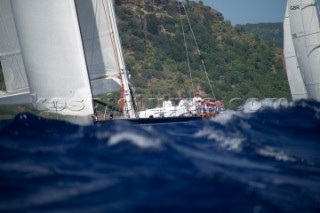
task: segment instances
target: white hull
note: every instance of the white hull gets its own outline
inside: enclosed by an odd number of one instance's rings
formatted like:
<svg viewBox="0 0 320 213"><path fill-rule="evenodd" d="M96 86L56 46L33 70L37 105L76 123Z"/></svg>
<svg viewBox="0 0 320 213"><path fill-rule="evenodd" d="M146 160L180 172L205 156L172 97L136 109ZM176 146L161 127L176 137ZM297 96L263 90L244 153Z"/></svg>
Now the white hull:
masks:
<svg viewBox="0 0 320 213"><path fill-rule="evenodd" d="M176 106L178 107L159 108L146 109L146 110L139 111L138 116L139 114L139 118L157 118L166 117L164 118L170 117L174 117L191 116L196 115L196 110L194 106L188 108L184 107L180 107Z"/></svg>

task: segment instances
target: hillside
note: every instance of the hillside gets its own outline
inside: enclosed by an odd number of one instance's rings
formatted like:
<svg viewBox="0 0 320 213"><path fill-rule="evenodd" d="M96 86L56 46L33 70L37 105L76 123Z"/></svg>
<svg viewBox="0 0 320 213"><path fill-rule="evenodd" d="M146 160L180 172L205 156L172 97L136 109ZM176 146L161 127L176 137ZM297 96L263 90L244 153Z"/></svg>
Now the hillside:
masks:
<svg viewBox="0 0 320 213"><path fill-rule="evenodd" d="M254 24L238 25L235 27L243 27L246 31L251 33L257 36L262 40L267 41L269 41L273 43L279 48L283 48L283 23L257 23L259 24Z"/></svg>
<svg viewBox="0 0 320 213"><path fill-rule="evenodd" d="M201 57L199 57L187 20L187 16L179 2L172 0L115 0L119 31L124 51L126 63L131 75L131 81L135 90L138 103L149 106L150 98L162 98L166 95L177 98L185 94L188 98L193 96L192 83L196 91L200 91L203 97L212 97L210 87L200 59L204 60L206 69L216 98L222 100L228 105L230 99L235 98L245 99L254 97L258 98L279 97L290 98L289 89L281 49L275 47L271 42L267 42L248 32L242 27L233 27L230 22L226 21L221 13L201 3L189 2L186 7L191 26L201 53ZM188 49L188 55L190 59L190 73L187 57L182 26L185 31L185 37ZM1 88L5 88L2 82ZM156 101L151 105L157 105Z"/></svg>
<svg viewBox="0 0 320 213"><path fill-rule="evenodd" d="M180 5L175 1L164 0L152 1L148 0L128 1L117 1L117 12L121 37L125 52L128 67L132 75L132 81L137 93L148 97L152 96L161 97L165 94L175 97L183 93L190 96L192 90L189 76L187 60L183 36L180 23L182 19L189 51L191 70L196 90L201 90L203 94L210 95L210 89L204 73L201 68L201 64L188 27L186 15L179 12ZM189 2L187 9L192 27L208 72L216 97L227 102L232 98L239 97L244 99L252 97L262 98L269 97L289 97L289 91L281 49L276 48L272 43L263 41L240 27L233 27L229 22L224 20L223 15L215 10L203 5L200 0L200 3Z"/></svg>

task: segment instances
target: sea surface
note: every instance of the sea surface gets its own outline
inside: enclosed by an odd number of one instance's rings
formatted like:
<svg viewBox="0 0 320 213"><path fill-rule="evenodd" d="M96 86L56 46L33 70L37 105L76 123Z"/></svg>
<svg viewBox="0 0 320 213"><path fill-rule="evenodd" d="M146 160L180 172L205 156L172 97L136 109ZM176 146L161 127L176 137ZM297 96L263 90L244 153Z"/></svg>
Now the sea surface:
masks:
<svg viewBox="0 0 320 213"><path fill-rule="evenodd" d="M320 212L320 103L311 101L299 101L286 107L261 109L253 113L227 111L215 119L206 121L197 121L188 123L147 126L139 126L121 121L108 122L102 125L80 126L63 121L44 119L28 113L18 114L14 119L0 122L0 212L160 212L224 213L229 212L252 213L275 212Z"/></svg>

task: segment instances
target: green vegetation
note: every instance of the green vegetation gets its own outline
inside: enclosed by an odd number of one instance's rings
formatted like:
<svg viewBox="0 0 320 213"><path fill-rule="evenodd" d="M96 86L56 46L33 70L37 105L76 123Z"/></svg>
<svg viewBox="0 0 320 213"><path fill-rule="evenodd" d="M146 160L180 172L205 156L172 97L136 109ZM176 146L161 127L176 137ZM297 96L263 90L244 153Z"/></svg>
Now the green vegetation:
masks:
<svg viewBox="0 0 320 213"><path fill-rule="evenodd" d="M136 94L146 97L153 97L160 98L167 94L176 97L183 94L192 97L192 92L182 29L180 22L182 17L189 52L191 71L196 90L200 90L203 96L211 96L210 88L204 72L201 67L200 58L197 52L187 21L187 17L178 2L171 0L142 0L138 1L124 0L116 6L120 33L125 52L125 58L132 75L131 81L136 89ZM274 43L265 41L256 35L247 32L246 27L240 26L232 27L229 21L224 20L222 14L200 3L189 1L187 8L188 15L210 78L216 97L227 103L231 98L238 97L244 99L254 97L258 98L275 97L290 98L288 83L285 71L282 50L276 47ZM282 31L275 30L272 42L278 41Z"/></svg>
<svg viewBox="0 0 320 213"><path fill-rule="evenodd" d="M236 28L244 28L246 31L251 33L257 36L262 40L267 41L269 41L276 45L276 47L281 48L283 48L283 23L259 23L257 24L251 24L241 25L237 25Z"/></svg>
<svg viewBox="0 0 320 213"><path fill-rule="evenodd" d="M143 106L148 98L163 98L166 94L173 98L182 95L193 96L189 71L181 23L181 18L185 32L188 49L192 79L196 90L201 92L201 96L211 97L210 85L202 68L200 58L197 52L187 20L187 16L183 11L180 3L174 0L115 0L119 31L124 51L126 63L132 77L131 80L137 96L138 106ZM187 10L196 39L217 99L221 100L228 106L229 100L235 97L245 99L254 97L262 99L267 97L280 98L290 98L289 89L285 71L282 50L274 45L281 33L276 30L273 34L277 39L266 39L272 42L264 41L262 37L247 32L251 26L239 26L233 27L229 21L225 21L222 14L211 8L203 5L201 1L197 3L188 0Z"/></svg>

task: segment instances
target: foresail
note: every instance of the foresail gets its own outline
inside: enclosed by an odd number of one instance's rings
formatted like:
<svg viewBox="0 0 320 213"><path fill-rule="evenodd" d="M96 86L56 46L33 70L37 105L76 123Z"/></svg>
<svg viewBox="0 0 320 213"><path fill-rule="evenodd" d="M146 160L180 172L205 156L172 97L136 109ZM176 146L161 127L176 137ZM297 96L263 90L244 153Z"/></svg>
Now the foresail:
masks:
<svg viewBox="0 0 320 213"><path fill-rule="evenodd" d="M93 114L92 97L89 80L82 43L77 15L74 0L27 0L11 0L12 8L19 39L22 55L24 62L33 104L36 109L40 111L48 111L63 114L80 116Z"/></svg>
<svg viewBox="0 0 320 213"><path fill-rule="evenodd" d="M120 66L119 64L115 41L115 33L112 29L108 2L104 0L75 0L81 32L85 53L86 60L91 82L93 95L101 95L110 92L119 91L121 86L120 75Z"/></svg>
<svg viewBox="0 0 320 213"><path fill-rule="evenodd" d="M14 20L10 0L0 0L0 5L0 57L5 84L6 88L0 88L5 90L0 92L0 104L21 104L30 102L28 95L28 83L19 43L18 39Z"/></svg>
<svg viewBox="0 0 320 213"><path fill-rule="evenodd" d="M77 9L85 52L91 83L93 95L100 95L108 92L119 91L123 85L123 98L125 103L124 112L125 116L132 118L136 117L132 98L130 92L128 78L123 56L122 48L117 27L115 13L112 0L76 0Z"/></svg>
<svg viewBox="0 0 320 213"><path fill-rule="evenodd" d="M287 7L283 25L284 31L284 53L286 65L287 75L291 93L293 101L294 100L303 99L308 99L307 94L305 86L302 77L297 60L295 50L293 44L291 33L290 23L288 9Z"/></svg>
<svg viewBox="0 0 320 213"><path fill-rule="evenodd" d="M118 56L117 58L119 65L123 89L123 93L124 107L123 106L124 115L127 117L133 118L137 118L138 117L134 106L134 101L131 93L128 76L128 73L125 65L121 42L120 43L120 38L117 26L116 19L113 2L112 0L105 0L106 3L108 3L109 12L110 16L110 22L115 36L114 36L116 51Z"/></svg>
<svg viewBox="0 0 320 213"><path fill-rule="evenodd" d="M316 100L320 101L320 33L319 16L317 8L317 4L315 0L288 0L288 5L290 20L290 24L294 47L296 52L297 58L299 65L304 81L308 95L308 97Z"/></svg>

